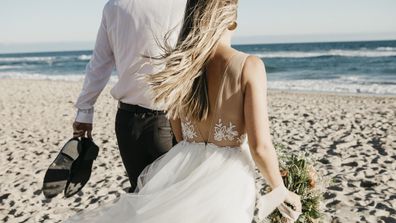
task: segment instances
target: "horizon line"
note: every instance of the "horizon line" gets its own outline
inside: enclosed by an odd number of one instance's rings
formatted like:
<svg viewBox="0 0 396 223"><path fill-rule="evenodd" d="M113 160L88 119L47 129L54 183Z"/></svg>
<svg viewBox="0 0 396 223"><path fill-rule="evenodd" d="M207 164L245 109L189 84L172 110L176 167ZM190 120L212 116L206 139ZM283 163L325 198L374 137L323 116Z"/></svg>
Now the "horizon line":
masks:
<svg viewBox="0 0 396 223"><path fill-rule="evenodd" d="M39 50L29 50L25 51L19 50L15 50L15 52L10 51L8 52L2 52L1 46L17 45L21 46L25 45L47 45L48 47L52 44L72 44L76 45L81 44L93 45L96 43L93 41L60 41L56 42L48 42L26 43L14 43L8 44L0 43L0 55L13 54L17 54L40 53L63 52L89 51L93 51L93 47L77 47L77 46L73 49L69 49ZM360 42L371 42L382 41L380 42L396 41L396 37L387 39L389 38L368 39L334 40L324 40L290 41L282 41L278 42L274 41L250 42L232 43L231 46L239 46L260 45L267 45L290 44L300 44L323 43L337 43Z"/></svg>

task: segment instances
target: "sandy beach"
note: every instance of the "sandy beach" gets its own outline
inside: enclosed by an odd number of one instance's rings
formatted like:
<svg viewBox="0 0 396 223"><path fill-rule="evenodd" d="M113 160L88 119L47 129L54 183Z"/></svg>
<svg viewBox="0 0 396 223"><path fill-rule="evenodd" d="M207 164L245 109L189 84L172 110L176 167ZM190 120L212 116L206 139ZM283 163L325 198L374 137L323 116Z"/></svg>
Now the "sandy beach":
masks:
<svg viewBox="0 0 396 223"><path fill-rule="evenodd" d="M333 181L329 186L325 195L324 206L325 211L324 222L396 222L396 97L384 96L364 96L271 91L269 95L270 105L270 116L274 141L288 146L294 152L307 151L319 161L314 165L318 171ZM60 195L52 199L46 199L41 192L42 181L46 169L55 157L61 147L72 135L71 125L75 115L73 104L79 93L82 83L74 82L37 80L0 79L0 222L60 222L77 211L94 208L102 204L115 200L129 185L118 151L114 130L114 122L117 102L111 98L108 86L99 98L96 107L94 123L94 139L100 148L99 158L95 161L91 180L78 195L67 199Z"/></svg>

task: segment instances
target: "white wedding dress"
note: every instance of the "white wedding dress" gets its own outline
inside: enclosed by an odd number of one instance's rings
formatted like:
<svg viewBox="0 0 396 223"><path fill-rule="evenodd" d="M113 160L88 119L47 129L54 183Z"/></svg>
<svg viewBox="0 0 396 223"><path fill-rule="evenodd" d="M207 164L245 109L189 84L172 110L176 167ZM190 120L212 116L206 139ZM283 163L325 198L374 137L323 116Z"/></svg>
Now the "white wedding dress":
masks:
<svg viewBox="0 0 396 223"><path fill-rule="evenodd" d="M231 58L220 83L218 93L214 103L210 124L194 122L182 117L182 128L184 140L176 145L167 153L145 168L139 178L137 192L130 194L124 194L114 203L89 211L78 214L70 218L67 222L98 222L162 223L251 223L253 218L256 200L255 169L246 141L246 134L243 116L243 93L240 86L240 75L242 67L247 55L239 53ZM287 191L284 187L279 187L259 199L261 218L269 214L284 201ZM203 132L207 133L207 140L203 140ZM205 144L201 141L211 142Z"/></svg>

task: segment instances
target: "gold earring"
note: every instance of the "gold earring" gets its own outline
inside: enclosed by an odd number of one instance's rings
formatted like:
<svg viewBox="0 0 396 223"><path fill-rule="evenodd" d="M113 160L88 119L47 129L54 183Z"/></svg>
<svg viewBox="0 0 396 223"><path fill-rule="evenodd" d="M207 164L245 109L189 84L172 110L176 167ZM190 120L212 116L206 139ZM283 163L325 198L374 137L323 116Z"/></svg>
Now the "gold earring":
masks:
<svg viewBox="0 0 396 223"><path fill-rule="evenodd" d="M228 30L233 31L237 28L238 24L236 21L234 21L228 26Z"/></svg>

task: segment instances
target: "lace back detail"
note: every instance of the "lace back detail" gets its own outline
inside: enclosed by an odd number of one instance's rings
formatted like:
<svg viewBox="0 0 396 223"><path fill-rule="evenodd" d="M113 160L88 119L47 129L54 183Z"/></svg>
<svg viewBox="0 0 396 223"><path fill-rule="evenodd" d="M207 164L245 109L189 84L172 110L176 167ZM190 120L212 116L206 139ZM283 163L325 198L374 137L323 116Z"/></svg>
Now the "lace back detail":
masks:
<svg viewBox="0 0 396 223"><path fill-rule="evenodd" d="M228 124L223 123L221 119L219 119L219 120L215 126L214 129L214 140L218 142L227 141L242 143L244 138L245 134L240 134L236 129L236 124L235 126L232 122L228 122Z"/></svg>
<svg viewBox="0 0 396 223"><path fill-rule="evenodd" d="M182 122L181 121L182 129L182 134L184 139L187 140L195 141L195 140L198 136L196 131L195 130L194 126L191 121L187 120Z"/></svg>
<svg viewBox="0 0 396 223"><path fill-rule="evenodd" d="M223 119L218 119L218 122L215 124L213 134L213 138L216 143L229 144L242 144L246 138L246 133L239 133L236 128L236 125L231 122L225 123L221 120ZM199 135L199 134L191 120L186 120L181 123L182 127L182 134L183 138L187 141L193 142L197 142L201 141Z"/></svg>

